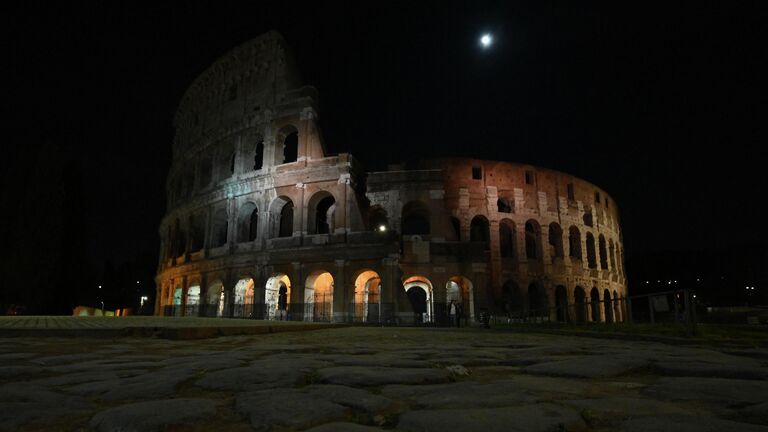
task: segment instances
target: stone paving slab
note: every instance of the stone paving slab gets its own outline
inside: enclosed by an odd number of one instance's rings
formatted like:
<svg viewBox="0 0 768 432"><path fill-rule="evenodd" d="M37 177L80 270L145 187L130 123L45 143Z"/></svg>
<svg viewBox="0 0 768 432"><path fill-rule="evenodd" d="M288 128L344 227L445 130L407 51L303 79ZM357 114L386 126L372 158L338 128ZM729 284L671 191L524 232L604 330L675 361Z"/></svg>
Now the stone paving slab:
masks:
<svg viewBox="0 0 768 432"><path fill-rule="evenodd" d="M216 404L213 400L199 399L181 399L157 400L124 405L102 411L95 415L89 423L89 427L101 432L150 432L164 430L169 426L188 424L199 418L214 415L216 408Z"/></svg>
<svg viewBox="0 0 768 432"><path fill-rule="evenodd" d="M584 422L577 411L552 404L537 404L518 407L475 409L436 410L411 411L402 415L396 429L406 431L441 432L449 430L463 431L504 432L545 432L561 430L580 430L585 428Z"/></svg>
<svg viewBox="0 0 768 432"><path fill-rule="evenodd" d="M768 364L751 350L721 352L712 347L686 346L466 329L372 328L352 327L303 332L229 336L197 340L175 340L139 337L103 338L0 338L0 431L99 430L225 430L229 431L272 430L358 431L381 430L427 431L462 430L580 430L589 431L626 430L766 430L768 386L764 377ZM703 370L737 370L739 379L697 375ZM691 376L667 376L689 368Z"/></svg>
<svg viewBox="0 0 768 432"><path fill-rule="evenodd" d="M661 416L629 419L622 424L622 430L626 432L654 432L663 431L686 432L723 432L727 431L742 432L768 432L768 427L740 422L697 416L686 416L674 415L672 416Z"/></svg>

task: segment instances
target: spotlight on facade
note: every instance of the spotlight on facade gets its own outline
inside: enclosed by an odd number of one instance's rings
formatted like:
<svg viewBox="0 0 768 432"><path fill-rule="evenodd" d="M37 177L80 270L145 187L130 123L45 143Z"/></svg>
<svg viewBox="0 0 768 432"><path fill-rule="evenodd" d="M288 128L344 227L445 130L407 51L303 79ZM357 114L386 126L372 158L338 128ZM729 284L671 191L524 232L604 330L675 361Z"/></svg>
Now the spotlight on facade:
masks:
<svg viewBox="0 0 768 432"><path fill-rule="evenodd" d="M102 286L100 285L98 285L98 289L102 289Z"/></svg>
<svg viewBox="0 0 768 432"><path fill-rule="evenodd" d="M378 229L379 232L386 232L387 230L387 229L386 225L383 225L383 224L379 226Z"/></svg>

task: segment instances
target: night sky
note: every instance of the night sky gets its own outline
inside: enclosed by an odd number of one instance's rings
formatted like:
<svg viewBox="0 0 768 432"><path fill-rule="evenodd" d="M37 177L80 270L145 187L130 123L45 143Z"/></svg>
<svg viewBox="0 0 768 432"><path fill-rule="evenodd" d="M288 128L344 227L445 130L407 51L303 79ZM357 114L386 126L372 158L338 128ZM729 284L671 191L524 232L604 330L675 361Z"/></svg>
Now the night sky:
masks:
<svg viewBox="0 0 768 432"><path fill-rule="evenodd" d="M136 5L132 2L79 2L75 5L33 1L3 8L5 90L2 189L2 236L11 240L3 252L3 293L46 286L55 293L26 301L49 311L83 300L70 293L83 293L104 279L105 268L121 268L151 287L159 252L158 226L165 209L164 183L170 164L173 114L184 91L205 68L230 49L270 29L279 30L292 47L305 82L320 90L320 124L330 153L350 152L370 170L384 169L388 163L428 156L465 156L530 163L571 173L606 188L620 208L630 280L660 271L653 257L688 252L722 256L755 255L763 276L768 239L764 211L767 188L764 150L768 104L766 96L766 9L755 2L627 3L465 2L254 2ZM494 34L494 46L482 51L477 40L484 31Z"/></svg>

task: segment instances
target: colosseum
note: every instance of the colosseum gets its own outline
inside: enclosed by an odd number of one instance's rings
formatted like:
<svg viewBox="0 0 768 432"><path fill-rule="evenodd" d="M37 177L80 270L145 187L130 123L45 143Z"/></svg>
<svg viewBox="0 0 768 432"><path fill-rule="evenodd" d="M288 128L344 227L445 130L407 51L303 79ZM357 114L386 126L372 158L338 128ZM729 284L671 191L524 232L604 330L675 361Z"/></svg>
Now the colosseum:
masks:
<svg viewBox="0 0 768 432"><path fill-rule="evenodd" d="M452 302L470 325L486 315L511 321L550 320L577 322L621 321L625 314L626 280L617 204L605 191L588 182L564 173L525 164L463 158L440 158L420 161L416 166L390 165L386 171L369 172L350 154L329 155L318 126L317 91L302 83L283 37L271 31L230 51L202 73L184 93L174 120L173 160L167 183L168 210L160 225L161 255L157 276L156 315L165 315L394 324L447 323Z"/></svg>

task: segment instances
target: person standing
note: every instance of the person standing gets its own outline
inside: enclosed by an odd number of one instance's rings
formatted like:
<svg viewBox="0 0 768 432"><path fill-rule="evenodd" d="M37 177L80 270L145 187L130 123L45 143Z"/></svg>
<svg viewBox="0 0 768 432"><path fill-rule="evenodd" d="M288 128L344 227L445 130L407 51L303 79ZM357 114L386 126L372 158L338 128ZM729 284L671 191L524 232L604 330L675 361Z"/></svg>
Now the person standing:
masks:
<svg viewBox="0 0 768 432"><path fill-rule="evenodd" d="M456 318L456 314L457 310L456 309L456 305L453 300L450 301L449 310L449 318L450 320L448 325L452 327L457 324Z"/></svg>

